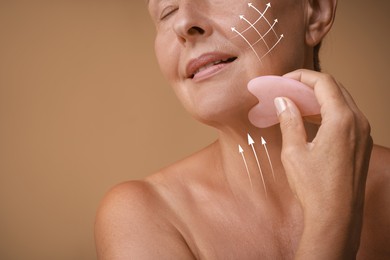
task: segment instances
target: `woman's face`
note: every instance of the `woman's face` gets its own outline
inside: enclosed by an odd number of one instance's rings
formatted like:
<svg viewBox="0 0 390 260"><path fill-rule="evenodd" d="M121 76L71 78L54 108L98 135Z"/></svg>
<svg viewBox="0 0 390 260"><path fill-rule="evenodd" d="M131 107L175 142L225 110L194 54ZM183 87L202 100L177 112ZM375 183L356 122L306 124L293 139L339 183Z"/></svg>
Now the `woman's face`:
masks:
<svg viewBox="0 0 390 260"><path fill-rule="evenodd" d="M188 111L199 120L212 125L219 124L225 124L237 117L246 116L249 109L258 102L247 90L246 85L252 78L263 75L280 75L295 69L310 66L305 39L305 6L303 1L275 0L270 3L266 1L224 0L149 0L149 10L156 27L155 51L162 72L174 89L175 93Z"/></svg>

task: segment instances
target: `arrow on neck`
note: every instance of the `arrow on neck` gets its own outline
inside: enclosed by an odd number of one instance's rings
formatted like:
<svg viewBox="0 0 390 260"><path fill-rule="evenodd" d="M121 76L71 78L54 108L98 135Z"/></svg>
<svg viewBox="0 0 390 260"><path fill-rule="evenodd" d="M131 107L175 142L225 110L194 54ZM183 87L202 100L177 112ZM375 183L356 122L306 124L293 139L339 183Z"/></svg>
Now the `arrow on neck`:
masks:
<svg viewBox="0 0 390 260"><path fill-rule="evenodd" d="M247 163L244 155L244 151L240 145L239 146L239 152L242 156L246 170L249 180L252 191L253 191L253 188L251 176L249 171Z"/></svg>
<svg viewBox="0 0 390 260"><path fill-rule="evenodd" d="M267 144L264 138L262 136L261 139L262 145L263 145L266 152L267 157L270 165L274 181L275 183L276 181L273 167L269 154L266 144Z"/></svg>
<svg viewBox="0 0 390 260"><path fill-rule="evenodd" d="M254 143L255 143L253 139L248 132L248 143L252 148L252 150L254 154L257 164L260 174L263 184L264 189L266 196L267 197L268 197L267 192L267 191L262 170L260 164L254 147Z"/></svg>

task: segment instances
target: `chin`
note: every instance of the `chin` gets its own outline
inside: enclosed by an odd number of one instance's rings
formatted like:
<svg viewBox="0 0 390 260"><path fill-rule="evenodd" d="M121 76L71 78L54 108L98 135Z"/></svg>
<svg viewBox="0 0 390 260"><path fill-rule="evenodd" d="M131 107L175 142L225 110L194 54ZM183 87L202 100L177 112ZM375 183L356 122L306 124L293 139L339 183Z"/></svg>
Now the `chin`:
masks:
<svg viewBox="0 0 390 260"><path fill-rule="evenodd" d="M247 120L249 110L259 102L247 89L247 84L252 77L250 71L243 71L241 68L237 70L224 71L210 78L200 82L196 82L188 81L184 84L174 86L175 93L187 111L197 120L204 124L212 126L229 124L232 122Z"/></svg>
<svg viewBox="0 0 390 260"><path fill-rule="evenodd" d="M257 102L255 98L251 97L249 93L246 95L232 95L228 97L227 95L221 95L216 98L206 97L195 103L193 103L191 107L187 109L192 116L197 120L202 123L210 126L217 127L222 125L227 126L225 125L236 124L235 122L247 121L249 111Z"/></svg>

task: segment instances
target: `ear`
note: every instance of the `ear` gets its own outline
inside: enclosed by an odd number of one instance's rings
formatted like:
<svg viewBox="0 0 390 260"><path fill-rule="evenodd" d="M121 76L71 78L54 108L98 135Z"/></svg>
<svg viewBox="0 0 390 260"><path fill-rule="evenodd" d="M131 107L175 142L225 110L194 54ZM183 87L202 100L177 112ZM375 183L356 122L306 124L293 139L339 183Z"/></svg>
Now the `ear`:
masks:
<svg viewBox="0 0 390 260"><path fill-rule="evenodd" d="M306 27L306 43L310 46L314 46L318 44L324 37L330 29L334 21L337 4L337 0L308 0L307 8Z"/></svg>

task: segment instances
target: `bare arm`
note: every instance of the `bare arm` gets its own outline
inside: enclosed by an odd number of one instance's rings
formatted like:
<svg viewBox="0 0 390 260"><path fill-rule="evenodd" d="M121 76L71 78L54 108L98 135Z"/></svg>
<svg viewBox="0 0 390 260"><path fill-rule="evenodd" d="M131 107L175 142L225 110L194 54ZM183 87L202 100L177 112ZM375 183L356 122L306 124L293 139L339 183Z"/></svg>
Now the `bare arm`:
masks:
<svg viewBox="0 0 390 260"><path fill-rule="evenodd" d="M119 185L111 190L106 196L102 202L97 215L95 226L95 237L98 259L108 259L112 260L127 259L194 259L185 242L177 231L168 221L169 215L163 205L157 194L149 184L139 181L133 181Z"/></svg>

